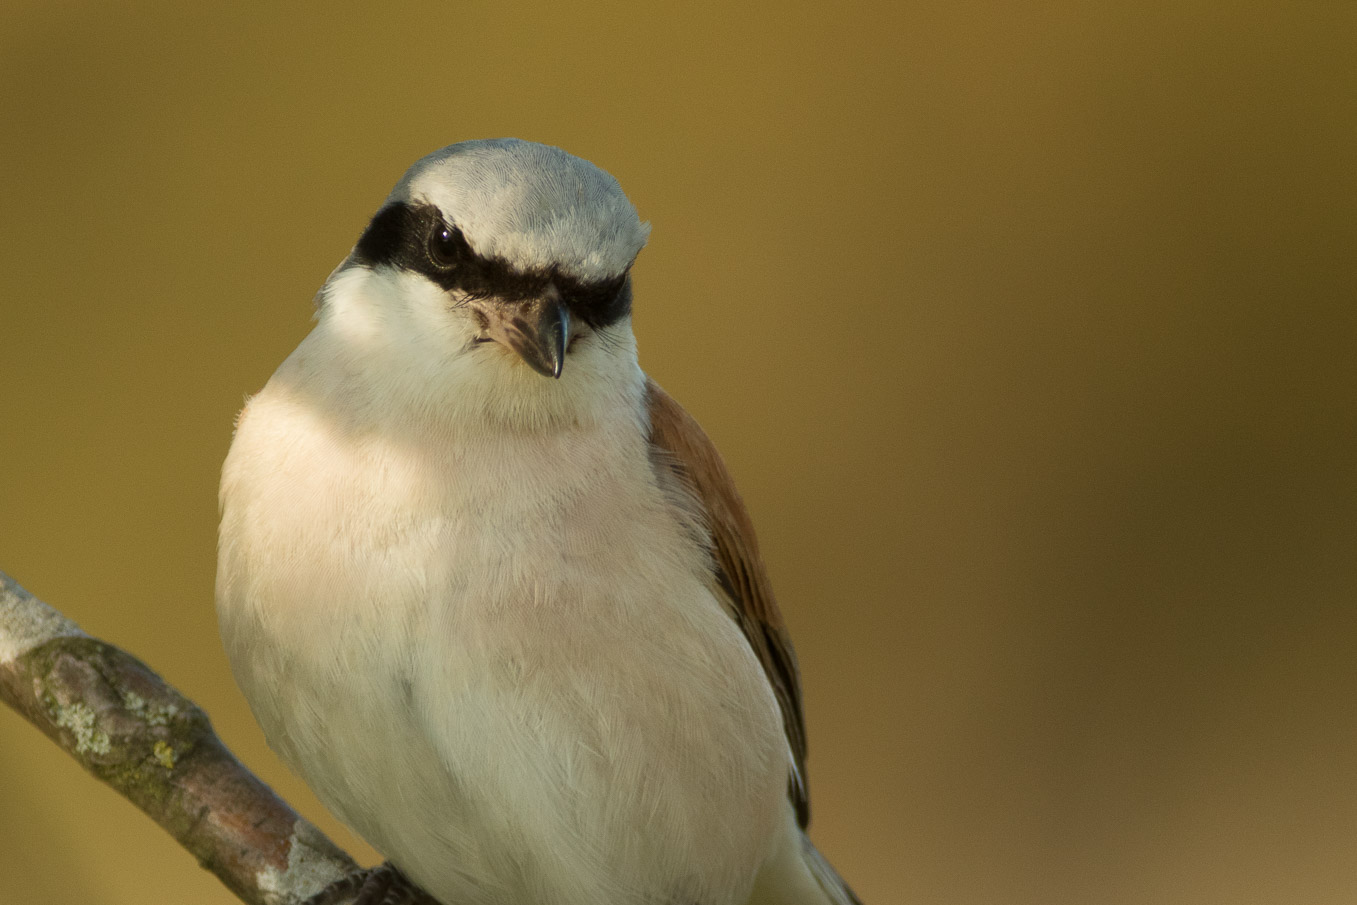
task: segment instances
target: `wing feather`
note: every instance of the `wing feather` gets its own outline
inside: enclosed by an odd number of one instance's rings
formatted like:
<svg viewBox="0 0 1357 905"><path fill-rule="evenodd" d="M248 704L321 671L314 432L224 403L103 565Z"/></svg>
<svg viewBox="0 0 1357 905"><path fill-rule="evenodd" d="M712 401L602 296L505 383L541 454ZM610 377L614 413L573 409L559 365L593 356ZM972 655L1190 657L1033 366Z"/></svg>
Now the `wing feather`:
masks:
<svg viewBox="0 0 1357 905"><path fill-rule="evenodd" d="M731 612L764 668L781 709L784 726L795 767L789 779L789 793L802 828L809 822L809 798L805 764L807 748L797 661L787 629L779 612L759 549L751 519L717 449L696 421L651 379L646 385L652 448L660 453L656 460L667 463L699 503L709 532L716 582L729 599Z"/></svg>

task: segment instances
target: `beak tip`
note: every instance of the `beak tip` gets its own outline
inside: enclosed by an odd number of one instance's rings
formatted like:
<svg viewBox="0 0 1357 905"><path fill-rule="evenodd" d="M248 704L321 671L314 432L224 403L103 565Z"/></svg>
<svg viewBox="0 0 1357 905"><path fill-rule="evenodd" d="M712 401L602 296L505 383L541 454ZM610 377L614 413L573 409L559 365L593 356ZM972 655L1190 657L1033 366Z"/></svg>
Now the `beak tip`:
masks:
<svg viewBox="0 0 1357 905"><path fill-rule="evenodd" d="M563 324L561 329L553 336L544 352L545 363L544 373L548 374L554 379L559 379L563 372L567 348L567 339L565 333L566 328Z"/></svg>

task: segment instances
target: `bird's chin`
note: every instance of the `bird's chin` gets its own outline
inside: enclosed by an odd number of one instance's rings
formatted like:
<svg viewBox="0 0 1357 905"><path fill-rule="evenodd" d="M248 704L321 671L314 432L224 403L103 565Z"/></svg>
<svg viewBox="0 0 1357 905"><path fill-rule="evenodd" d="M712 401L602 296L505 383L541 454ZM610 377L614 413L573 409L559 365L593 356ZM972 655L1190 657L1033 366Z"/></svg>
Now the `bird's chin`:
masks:
<svg viewBox="0 0 1357 905"><path fill-rule="evenodd" d="M560 380L553 379L551 373L545 373L528 362L518 351L503 343L489 337L473 339L466 349L467 361L475 363L474 368L479 374L477 381L487 381L489 386L497 386L501 391L508 390L537 397L544 393L551 395L553 388L571 376L571 365L575 363L568 358L564 361L563 372Z"/></svg>

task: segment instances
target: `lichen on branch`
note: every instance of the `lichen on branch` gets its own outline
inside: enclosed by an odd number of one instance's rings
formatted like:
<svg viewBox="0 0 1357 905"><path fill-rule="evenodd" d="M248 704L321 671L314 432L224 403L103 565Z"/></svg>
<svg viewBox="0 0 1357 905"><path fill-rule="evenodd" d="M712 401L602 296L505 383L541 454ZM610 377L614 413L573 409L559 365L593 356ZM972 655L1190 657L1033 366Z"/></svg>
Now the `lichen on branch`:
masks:
<svg viewBox="0 0 1357 905"><path fill-rule="evenodd" d="M76 625L0 572L0 697L99 779L104 781L156 821L245 902L255 905L299 905L322 889L358 870L352 859L294 811L234 758L215 734L205 713L132 655L84 634Z"/></svg>

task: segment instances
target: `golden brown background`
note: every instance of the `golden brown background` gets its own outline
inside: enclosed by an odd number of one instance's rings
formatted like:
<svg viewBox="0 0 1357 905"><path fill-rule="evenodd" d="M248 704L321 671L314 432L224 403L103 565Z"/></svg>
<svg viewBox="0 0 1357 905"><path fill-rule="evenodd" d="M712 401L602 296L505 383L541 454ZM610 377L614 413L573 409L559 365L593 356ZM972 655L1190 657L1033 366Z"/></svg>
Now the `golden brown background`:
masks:
<svg viewBox="0 0 1357 905"><path fill-rule="evenodd" d="M235 411L308 329L312 295L410 161L452 140L512 134L560 145L614 172L655 230L636 270L638 332L644 366L695 413L722 447L751 507L798 647L806 685L816 840L870 905L910 903L1351 903L1357 900L1357 442L1353 249L1357 249L1357 7L1350 3L1161 2L706 4L388 4L382 12L332 5L4 2L0 27L0 567L97 634L138 653L204 706L241 757L332 832L340 832L265 748L218 650L212 602L217 475ZM232 902L185 852L9 712L0 713L0 903Z"/></svg>

